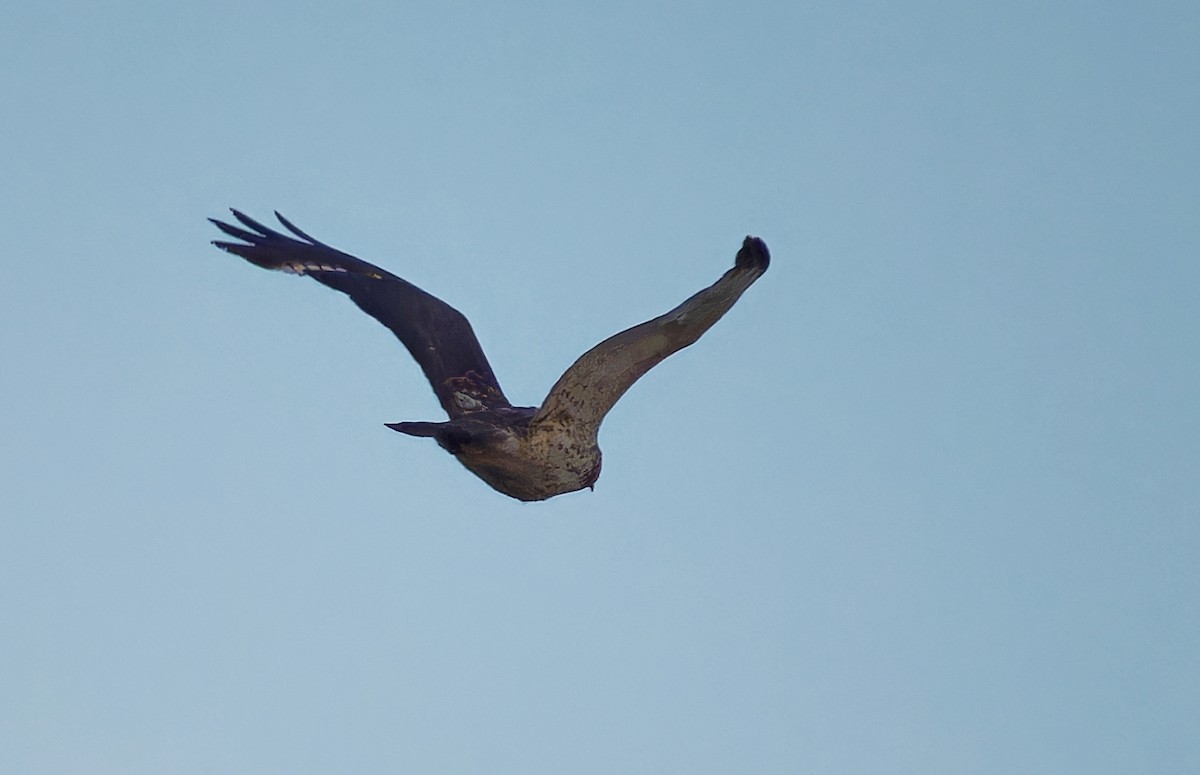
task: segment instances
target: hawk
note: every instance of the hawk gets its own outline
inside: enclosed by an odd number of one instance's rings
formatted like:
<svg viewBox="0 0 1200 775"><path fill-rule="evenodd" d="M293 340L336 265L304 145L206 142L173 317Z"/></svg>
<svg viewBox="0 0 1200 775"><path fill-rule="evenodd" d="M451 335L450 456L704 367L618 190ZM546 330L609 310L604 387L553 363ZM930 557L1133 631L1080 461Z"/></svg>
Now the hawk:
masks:
<svg viewBox="0 0 1200 775"><path fill-rule="evenodd" d="M215 246L260 267L305 275L350 297L358 307L392 331L420 366L450 420L388 423L387 427L407 435L432 438L463 465L497 491L522 501L537 501L594 486L602 465L597 433L605 416L635 381L668 356L697 341L769 267L769 252L762 240L747 235L732 266L718 280L667 313L612 336L583 354L557 381L539 407L515 407L508 401L466 317L453 307L394 274L316 240L276 212L276 217L292 236L283 235L236 210L230 210L240 226L209 218L220 231L239 242L213 241Z"/></svg>

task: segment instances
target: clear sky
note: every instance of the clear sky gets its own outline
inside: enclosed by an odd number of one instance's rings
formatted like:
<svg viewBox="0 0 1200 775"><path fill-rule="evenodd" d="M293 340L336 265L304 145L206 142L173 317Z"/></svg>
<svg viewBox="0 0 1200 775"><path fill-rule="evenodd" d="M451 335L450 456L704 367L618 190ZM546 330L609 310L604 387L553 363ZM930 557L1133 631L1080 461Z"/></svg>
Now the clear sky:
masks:
<svg viewBox="0 0 1200 775"><path fill-rule="evenodd" d="M1193 2L378 3L16 3L0 26L0 227L7 266L0 289L0 768L5 773L1197 773L1200 765L1200 6ZM260 270L207 244L229 205L265 219L277 208L314 236L405 276L469 315L510 398L535 405L574 358L607 335L667 310L726 270L745 233L761 234L773 251L772 269L708 335L643 378L609 416L600 436L606 462L596 490L525 505L494 493L430 441L393 434L383 422L442 419L432 392L398 342L341 296L309 280Z"/></svg>

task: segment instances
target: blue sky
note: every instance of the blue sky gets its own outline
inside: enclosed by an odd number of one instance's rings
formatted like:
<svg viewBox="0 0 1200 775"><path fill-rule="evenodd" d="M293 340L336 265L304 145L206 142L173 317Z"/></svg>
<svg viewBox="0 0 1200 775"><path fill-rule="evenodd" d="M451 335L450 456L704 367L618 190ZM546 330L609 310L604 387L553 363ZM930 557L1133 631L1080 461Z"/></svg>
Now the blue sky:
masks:
<svg viewBox="0 0 1200 775"><path fill-rule="evenodd" d="M1200 320L1199 12L1194 3L963 3L251 4L21 4L0 28L0 84L5 95L0 212L8 269L0 290L0 406L0 771L33 773L616 772L1182 773L1200 770ZM383 422L441 418L431 391L398 342L341 296L307 280L259 270L208 245L227 206L265 218L276 208L314 236L405 276L468 314L510 398L535 405L576 356L611 333L665 311L724 272L745 233L761 234L773 251L772 269L705 338L641 380L608 417L600 436L606 462L596 490L525 505L495 494L429 441L395 435Z"/></svg>

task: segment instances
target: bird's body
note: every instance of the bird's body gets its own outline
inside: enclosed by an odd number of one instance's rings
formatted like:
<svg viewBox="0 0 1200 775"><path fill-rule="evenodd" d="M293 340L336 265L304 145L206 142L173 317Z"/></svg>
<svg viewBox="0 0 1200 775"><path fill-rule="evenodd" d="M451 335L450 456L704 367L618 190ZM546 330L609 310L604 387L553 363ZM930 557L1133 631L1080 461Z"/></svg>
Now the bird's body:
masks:
<svg viewBox="0 0 1200 775"><path fill-rule="evenodd" d="M540 407L513 407L504 395L466 318L451 306L382 269L316 241L277 214L280 220L299 240L280 234L234 210L233 215L246 229L214 220L215 226L243 243L216 241L217 246L262 267L309 275L323 284L343 292L397 336L421 366L450 419L444 422L389 422L388 427L408 435L432 438L493 489L523 501L536 501L593 486L602 468L597 435L602 419L633 382L667 356L694 342L719 319L769 266L769 254L763 241L747 236L732 268L710 287L699 292L668 313L610 337L580 357L558 380Z"/></svg>
<svg viewBox="0 0 1200 775"><path fill-rule="evenodd" d="M388 424L394 430L416 436L431 436L469 470L499 492L524 501L535 501L593 486L600 473L601 454L595 433L589 433L585 428L557 423L533 423L537 407L515 407L480 411L439 423L416 422Z"/></svg>

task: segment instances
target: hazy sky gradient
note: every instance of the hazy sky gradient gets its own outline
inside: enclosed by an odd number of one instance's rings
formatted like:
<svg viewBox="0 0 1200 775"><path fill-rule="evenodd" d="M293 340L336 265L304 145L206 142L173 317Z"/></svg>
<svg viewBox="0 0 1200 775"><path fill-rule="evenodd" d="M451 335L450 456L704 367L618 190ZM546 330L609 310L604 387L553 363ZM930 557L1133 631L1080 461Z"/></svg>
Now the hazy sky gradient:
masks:
<svg viewBox="0 0 1200 775"><path fill-rule="evenodd" d="M18 4L0 27L0 221L8 268L0 289L0 771L27 773L1111 773L1200 771L1200 81L1200 7L1193 3L546 3L196 3ZM773 251L772 269L709 334L640 381L605 421L597 490L524 505L494 493L429 441L396 435L383 422L441 418L433 393L397 341L340 295L308 280L260 270L207 245L228 205L264 219L276 208L317 238L391 269L469 315L510 399L535 405L572 360L603 337L665 311L725 271L745 233L761 234Z"/></svg>

